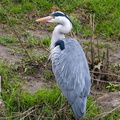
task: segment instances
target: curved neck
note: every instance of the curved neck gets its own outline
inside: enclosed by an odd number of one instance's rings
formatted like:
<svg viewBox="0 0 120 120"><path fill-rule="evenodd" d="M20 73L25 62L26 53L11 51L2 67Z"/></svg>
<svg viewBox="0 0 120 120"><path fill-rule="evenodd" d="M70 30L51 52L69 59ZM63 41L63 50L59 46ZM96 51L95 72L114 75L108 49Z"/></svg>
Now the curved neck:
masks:
<svg viewBox="0 0 120 120"><path fill-rule="evenodd" d="M69 33L71 31L72 27L72 25L70 21L66 19L65 19L63 23L58 25L54 28L54 30L52 34L51 45L50 47L51 49L54 48L55 41L56 42L59 40L61 40L65 38L64 34L67 33Z"/></svg>

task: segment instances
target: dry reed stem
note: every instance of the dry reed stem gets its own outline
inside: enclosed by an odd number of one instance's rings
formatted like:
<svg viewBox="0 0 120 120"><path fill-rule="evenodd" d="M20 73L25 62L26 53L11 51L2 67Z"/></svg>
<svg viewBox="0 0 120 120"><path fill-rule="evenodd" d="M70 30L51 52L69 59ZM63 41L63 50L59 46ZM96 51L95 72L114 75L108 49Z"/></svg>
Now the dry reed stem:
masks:
<svg viewBox="0 0 120 120"><path fill-rule="evenodd" d="M120 78L120 75L113 74L109 73L106 73L94 71L89 71L92 73L96 73L100 74L113 76L118 77Z"/></svg>
<svg viewBox="0 0 120 120"><path fill-rule="evenodd" d="M120 84L120 82L118 82L106 81L98 79L90 78L94 81L106 83L111 83L116 84Z"/></svg>
<svg viewBox="0 0 120 120"><path fill-rule="evenodd" d="M94 117L93 120L100 119L107 116L108 115L119 108L120 108L120 105L110 111L106 112L104 112Z"/></svg>
<svg viewBox="0 0 120 120"><path fill-rule="evenodd" d="M34 109L35 110L36 108L39 107L39 105L38 106L34 106L25 111L24 112L17 115L11 116L11 117L0 117L0 119L10 119L10 118L16 118L16 117L24 116L24 115L29 114L31 110L34 111L32 109ZM35 108L35 109L34 108Z"/></svg>
<svg viewBox="0 0 120 120"><path fill-rule="evenodd" d="M90 40L91 48L91 58L92 66L94 66L94 48L93 44L94 38L94 29L95 31L94 24L94 14L93 17L90 13L90 22L91 36L91 42Z"/></svg>

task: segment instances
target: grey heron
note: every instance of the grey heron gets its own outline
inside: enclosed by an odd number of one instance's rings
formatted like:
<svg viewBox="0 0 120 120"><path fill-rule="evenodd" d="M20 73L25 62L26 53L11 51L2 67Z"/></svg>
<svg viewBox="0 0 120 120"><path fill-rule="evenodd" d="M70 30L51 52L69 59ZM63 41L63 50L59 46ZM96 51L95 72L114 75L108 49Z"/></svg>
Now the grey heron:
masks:
<svg viewBox="0 0 120 120"><path fill-rule="evenodd" d="M78 118L82 118L85 114L86 110L86 106L87 96L89 95L91 83L89 69L86 57L81 46L78 42L78 41L72 38L66 38L64 34L70 32L72 28L72 23L69 17L65 14L62 12L58 11L50 14L49 16L38 19L35 21L43 21L59 23L54 29L53 31L50 48L51 50L52 69L59 87L63 94L66 98L72 109L77 119Z"/></svg>

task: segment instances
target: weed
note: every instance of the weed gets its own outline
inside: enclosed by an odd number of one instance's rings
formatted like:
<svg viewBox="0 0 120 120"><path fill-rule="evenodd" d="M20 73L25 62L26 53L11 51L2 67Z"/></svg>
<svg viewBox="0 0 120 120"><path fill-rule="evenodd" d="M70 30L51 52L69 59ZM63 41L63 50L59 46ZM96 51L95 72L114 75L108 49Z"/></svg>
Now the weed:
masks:
<svg viewBox="0 0 120 120"><path fill-rule="evenodd" d="M50 39L48 38L43 38L42 41L43 44L48 47L50 46Z"/></svg>
<svg viewBox="0 0 120 120"><path fill-rule="evenodd" d="M39 89L36 93L32 94L27 92L22 91L20 88L20 87L22 83L22 80L20 84L19 78L20 79L18 75L11 71L9 67L7 66L2 62L0 64L0 73L2 77L2 97L6 105L7 110L7 114L4 116L11 116L11 119L8 120L16 120L26 116L26 119L35 119L39 117L40 116L42 116L42 119L50 118L51 119L63 119L64 110L65 104L65 99L57 85L52 85L52 87L50 88L45 87L41 89ZM95 116L100 114L98 111L98 107L92 97L89 97L87 101L87 107L86 118L90 119L95 117ZM65 113L68 119L72 119L74 118L73 113L70 107L70 105L67 109L66 113ZM117 111L115 111L107 116L106 119L109 118L119 118L119 110ZM48 76L47 75L47 79L50 79L51 75L51 71L45 70L47 71L45 71ZM33 110L34 111L32 115L31 114L27 114L27 110L29 112ZM15 114L15 112L18 113L23 113L21 114ZM14 117L15 116L17 117Z"/></svg>
<svg viewBox="0 0 120 120"><path fill-rule="evenodd" d="M49 79L54 78L54 74L50 71L52 70L45 69L44 72L44 78L47 80L51 80Z"/></svg>
<svg viewBox="0 0 120 120"><path fill-rule="evenodd" d="M84 33L83 37L88 37L90 36L89 21L89 16L90 14L94 14L95 16L95 29L96 29L95 33L97 36L101 36L110 39L118 39L119 37L119 28L120 18L119 14L120 8L118 7L120 2L118 1L120 0L113 1L115 0L106 1L108 0L102 1L94 0L86 0L79 2L81 1L76 0L72 0L68 1L69 0L64 1L62 0L58 1L54 1L40 0L42 1L36 0L27 1L21 0L16 0L19 1L17 4L13 4L15 3L15 0L12 1L7 1L8 5L4 7L7 9L7 11L0 6L0 15L1 13L0 19L4 22L5 18L5 14L10 15L13 20L14 16L18 17L16 18L24 18L25 22L26 21L26 17L24 17L24 14L26 14L30 12L31 11L35 11L36 8L38 12L38 13L42 15L46 12L48 12L52 7L54 5L58 6L63 11L67 13L73 12L74 13L76 9L78 10L84 8L86 12L84 13L87 18L87 20L83 23L82 24L82 28L80 24L79 26L79 21L75 19L76 28L78 29L78 32ZM4 6L4 2L3 0L2 5ZM37 13L36 12L34 16L36 16ZM79 16L76 17L79 19ZM16 21L15 18L14 21ZM12 13L12 17L11 15ZM81 16L80 18L82 18ZM22 22L20 19L19 20L21 21Z"/></svg>
<svg viewBox="0 0 120 120"><path fill-rule="evenodd" d="M16 18L11 17L11 18L8 19L12 22L10 23L17 24L19 23L19 20Z"/></svg>
<svg viewBox="0 0 120 120"><path fill-rule="evenodd" d="M36 45L40 46L41 41L38 39L36 37L27 35L27 37L26 44L25 44L28 48L31 47L38 46Z"/></svg>
<svg viewBox="0 0 120 120"><path fill-rule="evenodd" d="M5 17L6 19L6 11L0 4L0 21L2 21L2 23L5 23L6 21Z"/></svg>
<svg viewBox="0 0 120 120"><path fill-rule="evenodd" d="M89 25L87 25L82 29L84 29L83 32L84 32L83 35L85 38L88 37L90 37L91 32L90 29Z"/></svg>
<svg viewBox="0 0 120 120"><path fill-rule="evenodd" d="M114 120L112 119L116 120L119 120L120 116L119 112L120 114L120 109L119 109L115 111L114 111L111 113L107 115L103 118L101 119L106 120Z"/></svg>
<svg viewBox="0 0 120 120"><path fill-rule="evenodd" d="M95 1L90 0L86 0L86 3L89 3L89 6L86 6L91 10L93 11L91 12L94 12L96 17L95 18L96 24L95 22L96 26L96 33L102 36L112 36L114 34L118 35L119 26L116 25L119 24L119 20L117 19L120 19L120 15L119 17L118 12L120 9L119 7L117 7L119 4L119 0L115 1L112 0L108 1L107 0L103 1L93 0Z"/></svg>
<svg viewBox="0 0 120 120"><path fill-rule="evenodd" d="M91 119L93 116L93 118L97 115L99 114L98 109L98 107L95 102L91 96L89 96L87 102L87 108L86 117L87 119Z"/></svg>
<svg viewBox="0 0 120 120"><path fill-rule="evenodd" d="M115 84L111 83L110 82L108 86L105 87L108 89L113 92L115 92L120 91L120 85Z"/></svg>
<svg viewBox="0 0 120 120"><path fill-rule="evenodd" d="M22 83L21 79L23 76L23 74L28 75L34 75L39 72L40 66L39 64L40 62L44 64L47 60L47 54L43 53L39 54L36 54L36 51L31 48L35 48L36 49L42 46L48 47L50 44L49 38L45 38L39 39L29 35L28 33L24 32L23 37L25 38L23 44L29 52L30 58L24 56L22 65L16 65L11 68L7 66L4 62L0 62L0 74L2 77L2 98L6 105L7 113L9 114L4 115L11 117L11 120L17 120L22 118L27 119L39 119L37 118L46 119L63 119L65 103L65 99L57 85L53 85L52 87L45 87L39 90L33 94L26 92L24 92L21 88ZM23 29L31 28L36 29L36 25L33 23L38 15L42 16L46 13L49 14L52 6L54 5L58 6L60 10L71 15L70 17L73 19L73 24L76 26L77 32L81 33L85 37L89 37L91 34L89 22L89 15L94 13L95 17L95 36L104 37L110 39L119 39L119 18L120 20L119 11L120 1L118 0L115 1L111 0L107 1L107 0L102 1L98 0L85 0L81 1L75 0L59 0L53 1L41 0L27 0L29 1L23 0L2 0L0 7L0 19L1 23L6 24L6 14L13 26L18 24L17 29L23 33ZM23 55L23 51L20 46L18 46L16 37L12 36L0 36L0 44L9 46L15 49L13 53L15 52ZM98 115L99 115L99 110L93 98L89 96L87 103L87 107L86 118L91 119ZM46 68L47 69L43 69L43 77L46 81L50 79L54 79L54 75L53 75L52 71ZM104 120L111 119L120 119L120 113L119 115L120 110L118 110L113 112L104 118L100 118ZM112 91L119 91L120 89L118 85L114 84L109 84L106 88ZM73 113L70 107L68 107L66 113L67 119L74 119ZM97 68L100 69L101 63L95 55L95 61L97 61ZM101 49L107 46L107 44L98 43L98 47ZM87 46L88 51L91 50L89 46L90 42L86 42L83 44ZM77 12L76 10L80 11L80 13L74 19L73 14ZM105 52L103 49L100 53L100 57L103 57ZM48 30L53 30L53 26L48 26ZM116 74L119 69L115 67L114 71ZM80 18L86 16L84 21ZM82 16L81 13L80 9L84 9L83 10ZM18 69L22 68L21 74ZM94 44L95 48L97 45L95 42ZM32 114L28 113L32 112ZM95 53L96 55L96 48ZM107 64L107 59L106 62ZM100 75L103 76L105 75Z"/></svg>
<svg viewBox="0 0 120 120"><path fill-rule="evenodd" d="M73 25L73 30L74 32L78 32L82 30L82 26L80 22L77 18L73 18L72 16L69 17L72 19Z"/></svg>
<svg viewBox="0 0 120 120"><path fill-rule="evenodd" d="M10 111L13 110L13 111L15 110L17 106L13 107L14 100L15 102L16 100L16 99L18 95L18 94L20 91L19 87L21 84L18 80L19 76L15 75L15 73L11 73L13 72L9 69L9 67L4 64L5 63L1 61L0 64L0 74L2 78L2 98L4 101L7 107L7 109L9 112L8 114L10 115L11 114Z"/></svg>
<svg viewBox="0 0 120 120"><path fill-rule="evenodd" d="M0 36L0 44L7 45L9 43L15 43L17 41L15 37L13 36Z"/></svg>

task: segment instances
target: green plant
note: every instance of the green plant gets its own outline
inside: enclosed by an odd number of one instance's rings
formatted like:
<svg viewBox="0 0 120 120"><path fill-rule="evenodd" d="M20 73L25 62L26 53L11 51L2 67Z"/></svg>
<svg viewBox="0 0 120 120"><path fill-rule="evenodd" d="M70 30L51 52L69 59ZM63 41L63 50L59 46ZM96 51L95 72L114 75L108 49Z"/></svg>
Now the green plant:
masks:
<svg viewBox="0 0 120 120"><path fill-rule="evenodd" d="M120 91L120 85L115 84L111 83L109 83L109 84L106 88L113 92L115 92Z"/></svg>
<svg viewBox="0 0 120 120"><path fill-rule="evenodd" d="M13 36L0 36L0 44L7 45L11 43L14 43L18 40Z"/></svg>
<svg viewBox="0 0 120 120"><path fill-rule="evenodd" d="M0 22L1 20L3 24L4 23L6 22L6 11L0 4Z"/></svg>
<svg viewBox="0 0 120 120"><path fill-rule="evenodd" d="M28 35L24 37L27 37L26 44L24 44L28 47L33 47L38 45L39 47L40 45L40 40L34 36L33 36Z"/></svg>
<svg viewBox="0 0 120 120"><path fill-rule="evenodd" d="M50 46L50 39L48 38L43 38L42 41L43 44L48 47Z"/></svg>
<svg viewBox="0 0 120 120"><path fill-rule="evenodd" d="M44 72L44 78L47 80L51 80L49 79L54 78L54 75L51 70L45 69Z"/></svg>
<svg viewBox="0 0 120 120"><path fill-rule="evenodd" d="M86 114L86 118L89 119L93 118L100 113L98 111L98 106L94 100L91 96L89 96L87 102L87 107Z"/></svg>
<svg viewBox="0 0 120 120"><path fill-rule="evenodd" d="M9 17L10 22L14 24L18 24L19 22L20 21L16 18L11 17L10 19Z"/></svg>
<svg viewBox="0 0 120 120"><path fill-rule="evenodd" d="M21 118L25 116L26 119L35 119L42 115L42 118L45 119L49 117L51 119L59 119L57 118L63 119L64 110L66 106L65 105L65 100L66 100L62 94L58 86L56 85L52 85L52 87L45 87L41 89L39 89L36 93L32 94L28 92L26 92L21 89L22 81L20 81L21 78L14 72L10 70L11 69L2 62L0 62L0 73L2 76L2 97L6 105L7 111L7 115L4 115L12 118L8 120L16 120ZM93 118L102 113L99 113L98 107L96 104L96 103L92 97L88 97L87 104L86 118L89 119ZM103 119L111 118L111 119L115 118L115 119L119 118L119 110L117 111L115 111L110 114L109 114L104 118ZM73 113L70 107L70 105L67 109L66 113L65 113L68 119L70 119L74 118ZM46 70L46 74L50 73L50 76L48 75L48 80L51 76L51 75L50 71ZM35 111L32 115L27 113L26 111L31 112L32 110ZM23 113L21 114L15 114L15 112L18 113ZM114 85L109 85L112 86L116 86Z"/></svg>
<svg viewBox="0 0 120 120"><path fill-rule="evenodd" d="M17 106L13 107L13 103L16 101L18 94L20 91L19 86L20 88L21 84L18 79L19 79L19 76L18 76L10 70L8 66L4 64L5 63L1 61L0 64L0 74L2 78L2 98L4 101L6 105L8 112L9 110L8 114L11 115L11 111L14 110L12 111L16 110Z"/></svg>
<svg viewBox="0 0 120 120"><path fill-rule="evenodd" d="M82 26L80 22L77 18L72 18L72 16L69 17L72 19L73 25L73 31L76 32L81 32L82 30Z"/></svg>
<svg viewBox="0 0 120 120"><path fill-rule="evenodd" d="M91 26L88 25L84 26L83 30L84 28L83 32L83 36L86 37L90 37L91 33L90 27Z"/></svg>
<svg viewBox="0 0 120 120"><path fill-rule="evenodd" d="M25 47L29 54L30 58L27 57L20 44L15 36L11 35L0 36L0 44L5 45L10 48L12 48L10 52L13 54L19 54L22 58L22 63L17 63L11 66L6 65L4 62L0 61L0 76L2 76L2 98L6 106L7 112L6 116L12 117L7 120L18 120L22 118L29 120L41 118L42 119L53 119L57 120L59 119L63 119L65 113L66 119L70 119L70 120L74 119L73 112L69 106L64 114L65 103L66 99L62 94L58 86L53 83L50 83L49 87L44 87L40 89L35 93L31 93L23 91L22 86L27 81L23 81L25 75L30 75L34 76L39 73L42 77L38 80L44 80L46 81L50 79L54 79L54 76L51 70L46 68L44 69L41 64L45 64L49 56L45 53L39 53L39 50L41 50L41 47L50 47L50 38L38 38L34 36L27 33L27 29L31 29L35 31L39 30L43 32L44 25L46 25L48 31L53 30L54 26L48 26L47 24L42 24L40 27L38 24L34 23L35 19L39 16L41 17L50 13L53 5L57 6L59 11L60 10L68 14L76 27L79 36L80 33L82 37L90 37L91 33L90 27L89 22L90 24L90 14L95 15L95 31L94 33L95 37L103 37L109 39L119 39L119 28L120 18L119 14L120 8L119 9L120 4L120 0L106 0L102 1L98 0L85 0L81 1L75 0L58 0L54 1L46 0L2 0L0 7L0 12L1 30L3 25L3 31L7 31L6 35L8 32L15 34L9 25L9 21L6 18L8 17L14 29L16 29L17 33L21 38L23 46ZM94 119L98 115L101 115L101 110L92 97L88 97L87 104L86 119ZM112 112L104 117L100 116L100 119L107 120L111 120L115 119L116 120L120 118L120 113L119 115L120 109ZM95 55L97 51L96 48L97 44L99 48L104 50L100 50L100 58L103 59L105 52L104 48L108 45L107 44L99 42L99 44L94 43L95 51ZM110 83L106 88L110 91L120 91L120 85ZM119 66L116 62L115 64L111 66L114 73L119 73ZM82 44L85 45L89 56L90 46L90 41L86 41ZM110 50L113 47L109 46ZM75 29L72 30L76 33ZM43 71L40 73L38 72ZM96 54L95 57L96 60Z"/></svg>
<svg viewBox="0 0 120 120"><path fill-rule="evenodd" d="M24 21L28 21L27 20L24 14L26 14L30 12L34 11L36 12L32 15L35 16L39 13L40 15L44 15L44 13L47 13L54 5L59 7L61 10L62 11L68 13L75 13L77 9L80 12L78 16L77 15L75 19L79 19L78 22L82 20L82 25L81 24L80 27L77 25L78 29L84 34L83 36L88 37L90 36L89 17L90 14L94 14L95 16L95 32L94 34L98 36L110 39L114 39L115 40L119 38L119 24L120 18L119 14L120 8L119 9L120 1L120 0L115 0L117 1L112 0L106 1L108 0L102 1L94 0L86 0L82 1L74 0L67 1L69 0L64 1L62 0L58 1L54 1L40 0L42 1L36 0L27 1L21 0L16 0L19 2L15 2L15 0L11 0L13 1L2 1L2 5L6 8L3 9L1 5L0 8L0 15L1 13L0 20L1 18L2 22L5 22L5 17L7 13L8 17L9 15L14 18L16 15L16 20L18 17L20 21L18 22L21 22L21 20L24 19ZM85 19L83 23L82 17L84 17L85 15ZM83 9L85 11L80 11ZM81 16L81 12L82 14L84 16ZM27 22L24 22L25 25ZM82 26L82 31L81 30L81 26ZM4 5L7 4L7 6ZM29 20L30 21L33 19ZM80 18L79 16L80 14ZM21 19L19 18L23 18Z"/></svg>

